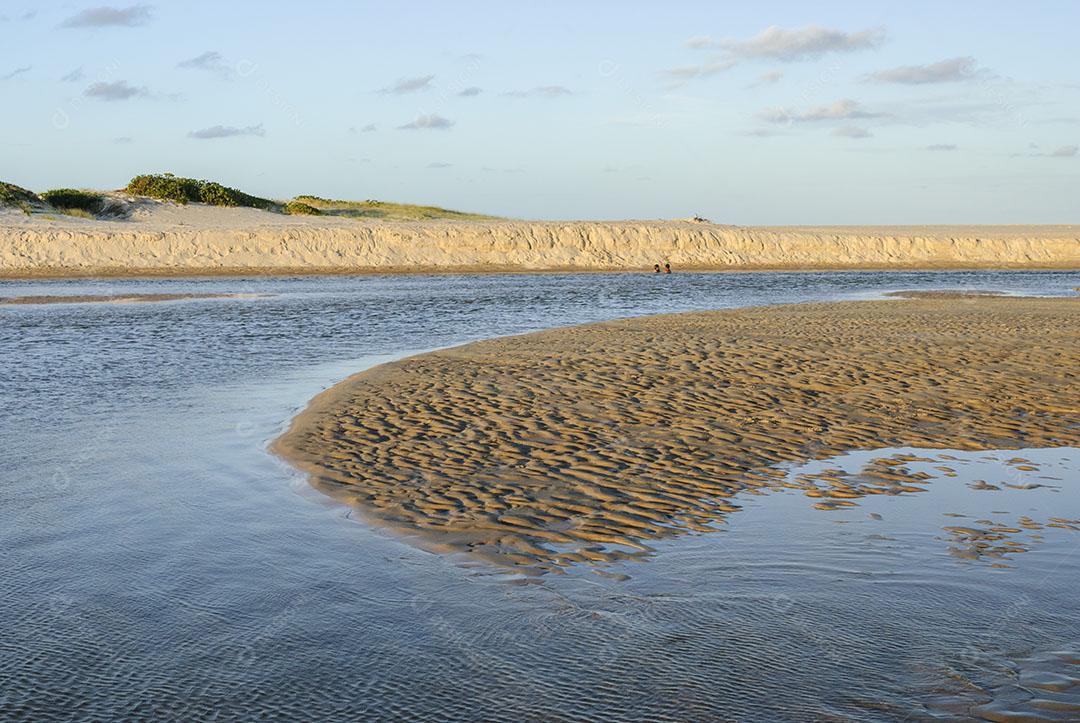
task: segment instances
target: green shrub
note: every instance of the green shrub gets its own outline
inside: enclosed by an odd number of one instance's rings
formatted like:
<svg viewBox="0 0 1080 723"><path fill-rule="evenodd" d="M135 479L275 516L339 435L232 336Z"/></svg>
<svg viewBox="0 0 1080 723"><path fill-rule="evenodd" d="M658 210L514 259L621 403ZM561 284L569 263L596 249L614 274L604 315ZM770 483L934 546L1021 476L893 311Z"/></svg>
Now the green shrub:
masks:
<svg viewBox="0 0 1080 723"><path fill-rule="evenodd" d="M250 195L215 182L173 176L172 174L152 174L135 176L124 190L129 194L173 201L179 203L199 202L211 205L231 207L250 207L265 210L274 210L277 204L270 200Z"/></svg>
<svg viewBox="0 0 1080 723"><path fill-rule="evenodd" d="M323 215L320 210L306 203L294 200L286 203L282 209L285 214L294 215Z"/></svg>
<svg viewBox="0 0 1080 723"><path fill-rule="evenodd" d="M131 195L151 197L163 200L169 200L182 204L200 201L201 182L193 179L178 178L169 173L160 175L143 175L137 176L130 181L125 191Z"/></svg>
<svg viewBox="0 0 1080 723"><path fill-rule="evenodd" d="M273 201L249 195L238 190L224 186L215 182L203 182L200 192L200 201L212 205L238 207L251 207L266 210L273 210L277 206Z"/></svg>
<svg viewBox="0 0 1080 723"><path fill-rule="evenodd" d="M84 212L88 214L95 215L102 213L106 207L106 200L103 194L75 189L54 189L41 194L41 198L56 209L62 211L70 211L75 210Z"/></svg>

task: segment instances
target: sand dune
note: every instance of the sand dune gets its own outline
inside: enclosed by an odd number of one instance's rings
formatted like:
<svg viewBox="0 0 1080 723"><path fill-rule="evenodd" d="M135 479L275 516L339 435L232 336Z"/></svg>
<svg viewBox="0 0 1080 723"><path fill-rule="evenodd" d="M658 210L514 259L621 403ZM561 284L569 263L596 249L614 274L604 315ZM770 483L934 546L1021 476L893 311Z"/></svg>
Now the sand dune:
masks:
<svg viewBox="0 0 1080 723"><path fill-rule="evenodd" d="M678 269L887 268L1080 268L1080 226L948 227L803 227L749 228L683 221L566 222L482 221L382 222L343 218L287 216L251 209L186 206L147 201L138 203L130 219L107 221L55 216L50 219L9 210L0 212L0 276L51 276L105 274L291 273L397 271L607 269L649 269L654 263L668 261Z"/></svg>
<svg viewBox="0 0 1080 723"><path fill-rule="evenodd" d="M1080 300L989 297L798 305L639 318L486 341L402 360L356 375L313 400L273 448L310 475L317 488L361 510L367 517L437 549L540 570L648 552L651 541L687 531L706 530L737 508L737 494L782 484L776 464L828 458L850 450L904 447L976 450L1080 445ZM916 493L925 480L904 473L902 458L877 462L856 478L832 475L800 478L793 483L825 510L847 505L863 495Z"/></svg>

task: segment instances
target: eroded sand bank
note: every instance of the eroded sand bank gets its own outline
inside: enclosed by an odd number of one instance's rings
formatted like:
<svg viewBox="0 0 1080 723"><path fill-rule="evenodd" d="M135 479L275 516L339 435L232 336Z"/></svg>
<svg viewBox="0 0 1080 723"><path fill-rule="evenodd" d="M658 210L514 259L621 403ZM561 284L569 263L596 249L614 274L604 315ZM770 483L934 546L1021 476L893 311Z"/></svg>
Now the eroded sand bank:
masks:
<svg viewBox="0 0 1080 723"><path fill-rule="evenodd" d="M286 216L253 209L183 206L141 200L129 219L107 221L0 211L0 277L108 275L256 274L554 270L643 270L668 261L678 269L1080 268L1080 226L742 227L683 221L571 222L465 221L384 222L335 217Z"/></svg>
<svg viewBox="0 0 1080 723"><path fill-rule="evenodd" d="M538 569L555 569L575 562L614 559L648 548L649 541L690 530L705 530L737 508L733 496L778 483L777 463L827 458L849 450L912 447L947 449L1007 449L1080 445L1080 299L978 298L808 304L639 318L491 340L402 360L356 375L317 397L273 448L311 476L314 486L395 530L416 535L430 547ZM871 479L807 482L806 494L837 504L865 494L901 494L919 483L885 465Z"/></svg>

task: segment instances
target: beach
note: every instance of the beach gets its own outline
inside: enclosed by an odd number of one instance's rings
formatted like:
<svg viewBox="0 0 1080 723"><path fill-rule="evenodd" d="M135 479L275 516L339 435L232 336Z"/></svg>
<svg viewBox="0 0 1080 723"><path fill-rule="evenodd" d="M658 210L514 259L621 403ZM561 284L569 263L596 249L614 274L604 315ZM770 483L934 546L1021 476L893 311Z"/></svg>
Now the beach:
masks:
<svg viewBox="0 0 1080 723"><path fill-rule="evenodd" d="M0 721L556 721L570 723L685 721L1080 721L1080 104L1072 66L1080 2L985 3L974 13L936 2L801 3L255 3L7 3L0 11L6 50L0 80L8 110L0 185L0 573Z"/></svg>
<svg viewBox="0 0 1080 723"><path fill-rule="evenodd" d="M605 563L649 553L656 539L713 529L738 510L741 495L774 488L786 474L776 466L832 457L848 451L902 447L978 450L1080 445L1080 314L1080 300L954 295L938 298L803 304L628 319L491 340L405 359L360 373L316 397L272 448L306 473L318 489L360 511L365 518L433 549L535 571L553 571L580 563ZM904 458L876 460L860 477L805 478L794 484L824 510L842 508L867 495L916 493L927 479L903 474Z"/></svg>
<svg viewBox="0 0 1080 723"><path fill-rule="evenodd" d="M249 208L231 208L136 199L128 218L111 220L0 210L0 277L12 278L101 276L178 275L413 273L480 271L554 271L651 270L654 264L669 262L678 270L892 269L1080 269L1080 226L919 226L743 227L688 220L634 221L554 221L474 220L386 221L326 216L291 216Z"/></svg>

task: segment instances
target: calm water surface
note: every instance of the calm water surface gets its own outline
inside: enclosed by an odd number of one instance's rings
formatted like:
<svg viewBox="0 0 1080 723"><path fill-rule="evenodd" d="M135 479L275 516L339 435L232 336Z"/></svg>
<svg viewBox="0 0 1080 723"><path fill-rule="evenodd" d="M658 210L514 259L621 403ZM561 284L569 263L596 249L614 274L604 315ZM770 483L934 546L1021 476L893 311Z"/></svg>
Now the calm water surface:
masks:
<svg viewBox="0 0 1080 723"><path fill-rule="evenodd" d="M1080 519L1080 453L1073 449L1024 452L1040 470L1018 473L1006 454L961 458L954 477L939 477L920 495L861 500L859 507L833 512L814 511L802 494L749 495L721 532L674 539L649 560L597 571L583 568L533 581L429 554L370 529L308 488L302 478L264 449L313 394L361 368L407 353L495 336L627 315L825 299L871 298L891 289L994 288L1016 293L1071 294L1080 273L947 273L563 275L0 282L0 295L222 292L267 296L143 304L86 304L0 307L0 506L0 718L447 719L947 720L1016 709L1050 716L1078 699L1067 678L1080 676L1080 533L1061 527L1022 531L1027 551L992 560L958 554L951 527L987 518ZM972 490L974 479L1046 484L1032 489ZM1019 683L1057 680L1054 690Z"/></svg>

